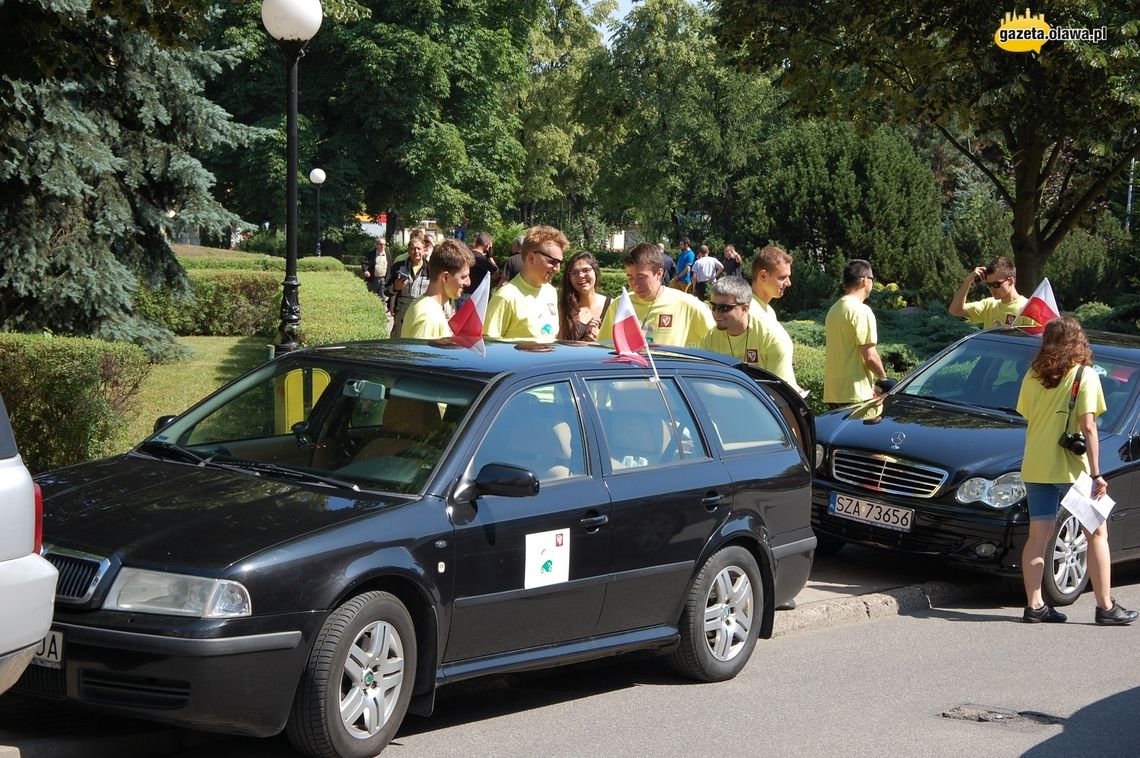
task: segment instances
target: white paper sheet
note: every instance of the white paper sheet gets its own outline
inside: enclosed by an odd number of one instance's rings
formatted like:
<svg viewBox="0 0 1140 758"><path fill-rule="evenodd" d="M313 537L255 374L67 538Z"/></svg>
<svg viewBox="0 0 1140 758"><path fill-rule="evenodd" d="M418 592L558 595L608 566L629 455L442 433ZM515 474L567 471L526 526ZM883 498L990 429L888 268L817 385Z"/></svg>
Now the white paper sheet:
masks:
<svg viewBox="0 0 1140 758"><path fill-rule="evenodd" d="M1107 493L1097 500L1091 497L1093 480L1083 471L1062 499L1061 504L1080 521L1083 527L1089 531L1095 531L1101 524L1105 522L1115 502Z"/></svg>

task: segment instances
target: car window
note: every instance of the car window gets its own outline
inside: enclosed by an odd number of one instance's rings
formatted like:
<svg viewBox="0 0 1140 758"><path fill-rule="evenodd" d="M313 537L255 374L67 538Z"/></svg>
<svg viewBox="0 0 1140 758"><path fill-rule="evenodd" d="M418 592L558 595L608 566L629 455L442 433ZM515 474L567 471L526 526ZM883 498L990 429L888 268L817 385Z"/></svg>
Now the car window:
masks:
<svg viewBox="0 0 1140 758"><path fill-rule="evenodd" d="M474 457L471 472L476 473L487 463L504 463L521 466L530 470L544 483L586 475L586 459L580 417L569 382L558 382L529 388L513 395L498 412Z"/></svg>
<svg viewBox="0 0 1140 758"><path fill-rule="evenodd" d="M673 464L688 458L707 458L708 454L694 419L675 382L668 378L655 383L647 379L604 379L588 380L587 385L601 420L612 468L616 471Z"/></svg>
<svg viewBox="0 0 1140 758"><path fill-rule="evenodd" d="M899 391L904 394L935 398L991 408L1014 409L1019 395L1021 382L1036 351L1035 344L976 339L964 343L926 367Z"/></svg>
<svg viewBox="0 0 1140 758"><path fill-rule="evenodd" d="M479 391L479 386L379 367L328 364L297 367L274 362L242 379L163 429L152 440L181 446L217 465L268 464L326 476L371 489L409 493L420 490L442 457ZM266 476L281 474L263 469L249 469Z"/></svg>
<svg viewBox="0 0 1140 758"><path fill-rule="evenodd" d="M750 450L773 445L786 446L789 442L785 431L768 407L755 395L740 385L726 380L707 378L693 378L688 380L697 392L708 413L708 418L723 450L729 453Z"/></svg>
<svg viewBox="0 0 1140 758"><path fill-rule="evenodd" d="M0 397L0 458L11 458L17 455L18 451L5 406L2 397Z"/></svg>
<svg viewBox="0 0 1140 758"><path fill-rule="evenodd" d="M1110 430L1114 429L1124 413L1130 406L1130 402L1140 382L1140 368L1134 365L1111 359L1106 359L1096 356L1094 351L1093 370L1099 375L1107 411L1097 417L1097 425L1099 429Z"/></svg>

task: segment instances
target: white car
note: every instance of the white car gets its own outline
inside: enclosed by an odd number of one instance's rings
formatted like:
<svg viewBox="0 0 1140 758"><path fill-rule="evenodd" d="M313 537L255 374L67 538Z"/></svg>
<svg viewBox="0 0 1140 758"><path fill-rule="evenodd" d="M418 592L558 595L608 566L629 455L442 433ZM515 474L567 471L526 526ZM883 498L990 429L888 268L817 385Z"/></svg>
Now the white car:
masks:
<svg viewBox="0 0 1140 758"><path fill-rule="evenodd" d="M9 689L21 675L38 650L48 631L52 620L57 576L57 569L40 555L42 528L42 500L38 485L34 483L18 452L4 403L0 396L0 694Z"/></svg>

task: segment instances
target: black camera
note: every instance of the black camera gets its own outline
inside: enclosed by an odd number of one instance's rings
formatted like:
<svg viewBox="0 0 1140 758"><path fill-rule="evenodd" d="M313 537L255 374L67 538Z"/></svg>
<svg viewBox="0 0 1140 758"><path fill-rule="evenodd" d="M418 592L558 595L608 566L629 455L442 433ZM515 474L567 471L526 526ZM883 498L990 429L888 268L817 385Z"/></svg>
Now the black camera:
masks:
<svg viewBox="0 0 1140 758"><path fill-rule="evenodd" d="M1058 444L1063 448L1076 455L1080 456L1085 454L1087 449L1086 441L1082 433L1077 433L1065 432L1059 440Z"/></svg>

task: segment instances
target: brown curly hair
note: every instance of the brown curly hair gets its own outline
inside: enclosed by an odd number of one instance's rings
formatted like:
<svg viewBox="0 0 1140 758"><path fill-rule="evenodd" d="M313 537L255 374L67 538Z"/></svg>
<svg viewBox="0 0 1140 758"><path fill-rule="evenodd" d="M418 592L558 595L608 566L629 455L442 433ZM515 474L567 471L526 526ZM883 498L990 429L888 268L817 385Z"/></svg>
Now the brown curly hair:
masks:
<svg viewBox="0 0 1140 758"><path fill-rule="evenodd" d="M1063 378L1074 365L1092 365L1092 353L1085 333L1078 320L1066 315L1050 320L1045 326L1041 347L1030 367L1032 372L1045 388L1050 389L1057 387Z"/></svg>

